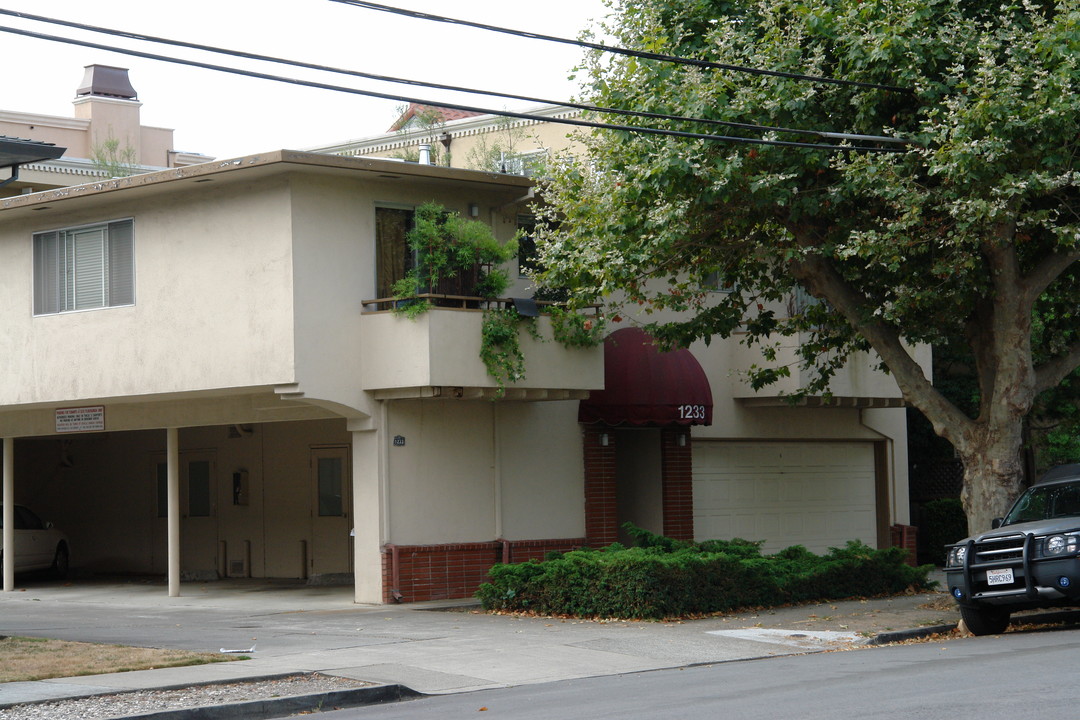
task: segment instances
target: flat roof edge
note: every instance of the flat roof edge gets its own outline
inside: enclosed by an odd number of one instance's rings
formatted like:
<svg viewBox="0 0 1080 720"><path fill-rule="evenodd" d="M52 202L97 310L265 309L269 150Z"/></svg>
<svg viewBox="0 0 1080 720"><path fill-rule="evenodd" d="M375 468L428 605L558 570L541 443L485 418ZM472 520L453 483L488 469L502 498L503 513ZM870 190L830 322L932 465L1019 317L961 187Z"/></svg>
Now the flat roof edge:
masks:
<svg viewBox="0 0 1080 720"><path fill-rule="evenodd" d="M197 179L259 167L281 166L301 166L313 169L336 169L359 172L373 172L397 178L410 177L415 179L485 184L514 188L530 188L535 182L528 177L465 169L403 162L387 159L350 157L292 150L274 151L143 173L121 178L113 178L23 195L0 198L0 211L28 207L80 197L87 197L135 188L144 188L187 180Z"/></svg>

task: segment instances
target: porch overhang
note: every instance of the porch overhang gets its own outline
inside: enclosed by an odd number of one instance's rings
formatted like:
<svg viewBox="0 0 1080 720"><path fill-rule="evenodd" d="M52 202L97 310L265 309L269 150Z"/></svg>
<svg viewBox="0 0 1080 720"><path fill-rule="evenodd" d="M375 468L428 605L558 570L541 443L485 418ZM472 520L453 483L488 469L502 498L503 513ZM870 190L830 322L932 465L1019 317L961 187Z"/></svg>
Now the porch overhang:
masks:
<svg viewBox="0 0 1080 720"><path fill-rule="evenodd" d="M579 404L579 422L589 424L644 426L650 427L708 425L712 424L713 400L709 381L699 362L687 348L661 353L652 337L639 328L623 328L608 336L604 343L605 388L594 392Z"/></svg>

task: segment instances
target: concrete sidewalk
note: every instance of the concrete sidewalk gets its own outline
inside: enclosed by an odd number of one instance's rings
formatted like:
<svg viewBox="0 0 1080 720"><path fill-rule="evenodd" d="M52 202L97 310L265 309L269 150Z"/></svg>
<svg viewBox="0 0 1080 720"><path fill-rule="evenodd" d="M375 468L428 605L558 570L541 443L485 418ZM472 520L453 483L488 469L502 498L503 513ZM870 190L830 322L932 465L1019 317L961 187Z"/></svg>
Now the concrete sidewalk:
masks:
<svg viewBox="0 0 1080 720"><path fill-rule="evenodd" d="M179 598L167 598L164 586L153 582L28 583L21 591L0 594L0 634L207 651L256 647L247 661L17 683L0 684L0 708L22 703L152 688L174 687L312 672L406 687L421 693L447 693L819 651L866 643L883 634L905 631L924 633L956 625L957 613L945 593L925 593L889 598L825 603L678 622L604 622L491 615L460 602L428 603L391 606L360 606L351 603L351 588L321 587L253 580L184 584Z"/></svg>

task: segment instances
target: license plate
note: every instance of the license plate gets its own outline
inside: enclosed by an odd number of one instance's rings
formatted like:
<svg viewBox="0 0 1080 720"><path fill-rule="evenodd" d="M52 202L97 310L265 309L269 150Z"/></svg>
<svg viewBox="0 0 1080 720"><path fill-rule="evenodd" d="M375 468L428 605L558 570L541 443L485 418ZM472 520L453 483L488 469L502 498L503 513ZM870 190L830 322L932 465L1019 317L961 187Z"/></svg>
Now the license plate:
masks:
<svg viewBox="0 0 1080 720"><path fill-rule="evenodd" d="M1014 575L1012 567L1011 568L997 569L987 571L987 581L990 586L1012 584L1014 581Z"/></svg>

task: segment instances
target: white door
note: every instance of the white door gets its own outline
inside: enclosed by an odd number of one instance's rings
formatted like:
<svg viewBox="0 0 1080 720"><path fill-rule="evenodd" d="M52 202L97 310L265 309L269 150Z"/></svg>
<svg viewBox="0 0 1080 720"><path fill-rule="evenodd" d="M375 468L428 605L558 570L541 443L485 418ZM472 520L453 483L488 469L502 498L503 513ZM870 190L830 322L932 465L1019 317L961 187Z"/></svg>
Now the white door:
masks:
<svg viewBox="0 0 1080 720"><path fill-rule="evenodd" d="M216 464L213 452L183 452L180 457L181 502L182 506L181 533L181 569L199 579L215 578L218 573L218 533Z"/></svg>
<svg viewBox="0 0 1080 720"><path fill-rule="evenodd" d="M352 572L350 559L352 520L350 492L351 476L348 447L313 448L311 452L311 479L313 495L312 514L312 546L309 558L309 575L344 574Z"/></svg>
<svg viewBox="0 0 1080 720"><path fill-rule="evenodd" d="M874 443L865 442L722 442L695 439L693 448L695 533L698 540L739 538L764 541L763 552L774 552L797 543L821 554L831 547L841 547L849 540L859 540L876 548L878 507Z"/></svg>

